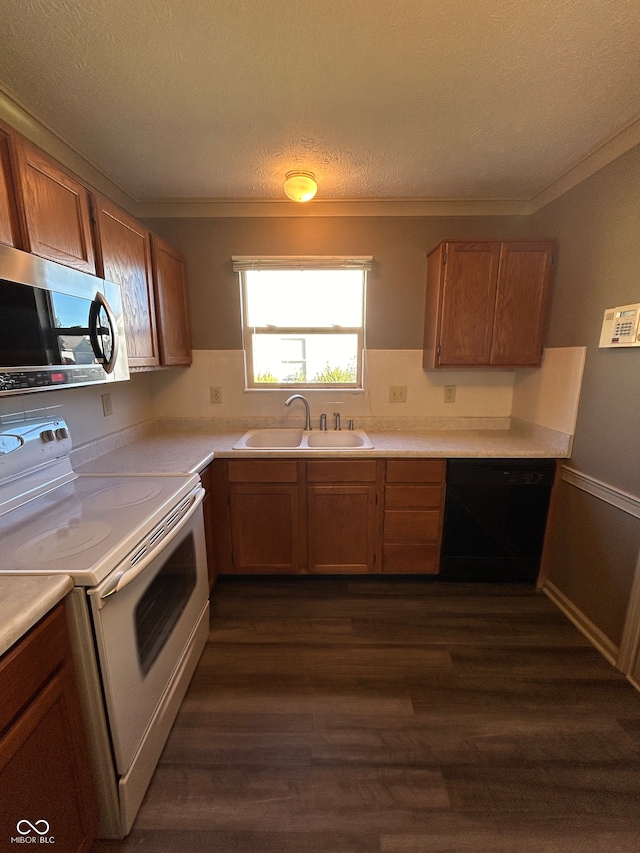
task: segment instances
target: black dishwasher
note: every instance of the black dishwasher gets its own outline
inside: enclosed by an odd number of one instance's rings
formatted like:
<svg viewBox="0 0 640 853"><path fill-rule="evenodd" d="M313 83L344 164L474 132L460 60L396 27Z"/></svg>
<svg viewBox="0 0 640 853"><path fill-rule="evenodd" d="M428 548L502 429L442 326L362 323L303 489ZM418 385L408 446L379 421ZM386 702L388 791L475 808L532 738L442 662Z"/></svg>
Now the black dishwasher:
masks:
<svg viewBox="0 0 640 853"><path fill-rule="evenodd" d="M534 581L538 575L543 544L550 496L555 474L556 462L552 459L451 459L447 465L447 481L440 575L443 581L483 581L487 582Z"/></svg>

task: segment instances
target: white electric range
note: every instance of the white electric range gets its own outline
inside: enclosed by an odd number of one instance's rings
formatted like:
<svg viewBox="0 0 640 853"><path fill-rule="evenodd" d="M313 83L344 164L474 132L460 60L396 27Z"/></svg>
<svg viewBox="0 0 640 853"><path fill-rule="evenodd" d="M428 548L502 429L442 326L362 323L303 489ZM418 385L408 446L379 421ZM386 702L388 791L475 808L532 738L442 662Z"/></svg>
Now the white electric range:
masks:
<svg viewBox="0 0 640 853"><path fill-rule="evenodd" d="M76 587L66 600L79 683L100 803L100 837L120 838L129 833L208 634L208 582L202 506L204 493L197 475L111 476L76 475L68 458L72 445L68 427L62 419L3 423L0 439L0 575L69 575Z"/></svg>

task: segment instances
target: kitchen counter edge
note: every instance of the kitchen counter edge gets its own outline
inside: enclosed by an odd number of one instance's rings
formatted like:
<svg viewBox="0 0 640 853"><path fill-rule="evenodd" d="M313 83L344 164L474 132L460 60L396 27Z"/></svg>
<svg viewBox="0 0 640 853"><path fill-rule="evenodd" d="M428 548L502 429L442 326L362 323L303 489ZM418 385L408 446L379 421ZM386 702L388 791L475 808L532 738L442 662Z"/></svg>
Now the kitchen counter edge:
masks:
<svg viewBox="0 0 640 853"><path fill-rule="evenodd" d="M568 452L514 430L380 431L366 430L374 446L367 449L304 451L294 449L266 449L234 450L233 446L246 430L189 433L184 431L156 433L146 436L74 467L79 474L158 474L199 473L215 458L239 459L290 458L333 458L401 458L406 457L447 458L566 458Z"/></svg>
<svg viewBox="0 0 640 853"><path fill-rule="evenodd" d="M68 576L43 576L1 575L0 580L0 656L4 654L73 589L72 579Z"/></svg>

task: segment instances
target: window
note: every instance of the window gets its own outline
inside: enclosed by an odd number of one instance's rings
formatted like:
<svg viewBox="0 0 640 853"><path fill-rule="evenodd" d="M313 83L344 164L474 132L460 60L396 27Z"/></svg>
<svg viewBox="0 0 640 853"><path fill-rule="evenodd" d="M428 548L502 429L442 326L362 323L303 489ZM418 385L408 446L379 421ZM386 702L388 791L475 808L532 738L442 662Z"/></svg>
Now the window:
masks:
<svg viewBox="0 0 640 853"><path fill-rule="evenodd" d="M261 258L233 257L233 266L240 274L247 388L290 387L331 387L362 388L362 361L364 346L364 332L366 273L371 267L371 258L327 258L323 257Z"/></svg>

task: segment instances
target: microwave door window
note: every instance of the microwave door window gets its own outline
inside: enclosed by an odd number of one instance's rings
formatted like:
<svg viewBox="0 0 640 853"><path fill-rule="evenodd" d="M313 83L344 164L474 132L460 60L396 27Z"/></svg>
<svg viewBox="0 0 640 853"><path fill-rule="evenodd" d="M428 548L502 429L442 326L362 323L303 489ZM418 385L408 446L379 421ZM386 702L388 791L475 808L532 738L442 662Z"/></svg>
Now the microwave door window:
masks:
<svg viewBox="0 0 640 853"><path fill-rule="evenodd" d="M52 317L51 302L47 291L12 282L2 281L0 285L0 365L4 367L35 366L50 363L56 363L56 351L55 340L51 335Z"/></svg>
<svg viewBox="0 0 640 853"><path fill-rule="evenodd" d="M88 324L91 301L86 299L53 292L51 295L53 309L55 346L59 354L58 359L55 363L69 365L92 364L96 363L96 357L91 344Z"/></svg>

